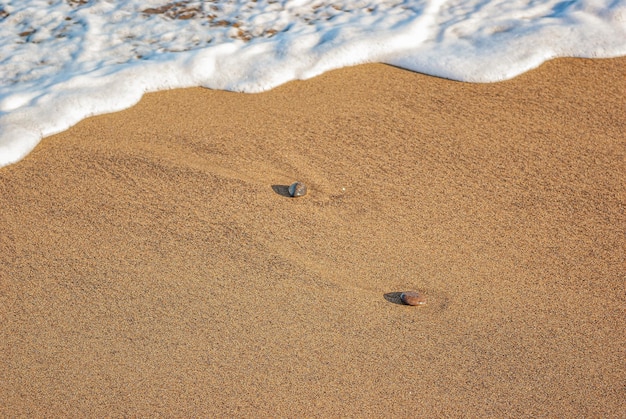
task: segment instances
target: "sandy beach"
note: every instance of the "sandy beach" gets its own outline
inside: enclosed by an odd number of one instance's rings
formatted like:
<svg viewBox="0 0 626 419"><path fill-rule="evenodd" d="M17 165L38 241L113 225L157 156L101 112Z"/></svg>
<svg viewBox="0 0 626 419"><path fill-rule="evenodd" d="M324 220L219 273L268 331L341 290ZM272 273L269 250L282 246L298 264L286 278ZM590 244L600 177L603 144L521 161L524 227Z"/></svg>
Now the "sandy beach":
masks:
<svg viewBox="0 0 626 419"><path fill-rule="evenodd" d="M195 88L147 94L138 105L122 112L89 118L67 131L43 140L25 160L0 169L0 417L622 417L626 416L626 163L626 58L603 60L557 59L505 83L463 84L378 64L346 68L254 95ZM399 304L399 293L411 290L423 292L428 304L416 307ZM308 194L297 199L286 196L286 186L297 180L307 184Z"/></svg>

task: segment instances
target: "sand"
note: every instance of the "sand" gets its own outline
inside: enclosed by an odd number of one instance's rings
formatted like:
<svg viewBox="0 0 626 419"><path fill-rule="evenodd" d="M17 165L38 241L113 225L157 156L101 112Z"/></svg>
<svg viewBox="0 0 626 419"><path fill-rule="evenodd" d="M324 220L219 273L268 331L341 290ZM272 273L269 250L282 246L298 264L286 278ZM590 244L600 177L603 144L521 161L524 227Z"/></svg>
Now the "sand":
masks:
<svg viewBox="0 0 626 419"><path fill-rule="evenodd" d="M377 64L337 70L308 81L292 82L266 93L250 95L195 88L148 94L137 106L122 112L91 118L43 142L25 159L0 171L0 417L100 417L105 416L244 417L623 417L626 413L626 275L625 252L626 58L606 60L558 59L507 82L488 84L464 84ZM419 290L429 298L425 307L399 305L400 291ZM298 179L309 187L306 197L285 197L286 186Z"/></svg>

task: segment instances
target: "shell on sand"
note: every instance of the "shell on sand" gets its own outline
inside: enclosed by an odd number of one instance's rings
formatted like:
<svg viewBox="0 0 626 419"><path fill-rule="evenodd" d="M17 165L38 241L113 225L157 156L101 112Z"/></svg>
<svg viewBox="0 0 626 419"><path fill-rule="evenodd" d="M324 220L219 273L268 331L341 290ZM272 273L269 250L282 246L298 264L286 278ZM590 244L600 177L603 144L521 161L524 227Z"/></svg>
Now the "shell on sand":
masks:
<svg viewBox="0 0 626 419"><path fill-rule="evenodd" d="M307 191L307 188L305 184L301 182L295 182L289 186L288 190L291 197L298 197L306 195Z"/></svg>
<svg viewBox="0 0 626 419"><path fill-rule="evenodd" d="M424 294L418 292L412 291L403 292L400 296L402 302L407 305L415 306L422 305L426 304L426 298Z"/></svg>

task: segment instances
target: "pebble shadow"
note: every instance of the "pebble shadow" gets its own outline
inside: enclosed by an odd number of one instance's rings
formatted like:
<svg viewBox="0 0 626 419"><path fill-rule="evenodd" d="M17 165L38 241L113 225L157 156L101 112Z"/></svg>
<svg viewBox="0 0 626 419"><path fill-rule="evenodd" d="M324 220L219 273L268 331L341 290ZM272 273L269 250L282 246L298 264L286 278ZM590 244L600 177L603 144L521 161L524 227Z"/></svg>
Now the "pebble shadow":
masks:
<svg viewBox="0 0 626 419"><path fill-rule="evenodd" d="M395 304L401 305L405 305L401 300L400 295L401 297L402 292L392 292L384 294L384 298L388 301Z"/></svg>
<svg viewBox="0 0 626 419"><path fill-rule="evenodd" d="M289 185L272 185L272 188L276 194L286 197L291 197L289 193Z"/></svg>

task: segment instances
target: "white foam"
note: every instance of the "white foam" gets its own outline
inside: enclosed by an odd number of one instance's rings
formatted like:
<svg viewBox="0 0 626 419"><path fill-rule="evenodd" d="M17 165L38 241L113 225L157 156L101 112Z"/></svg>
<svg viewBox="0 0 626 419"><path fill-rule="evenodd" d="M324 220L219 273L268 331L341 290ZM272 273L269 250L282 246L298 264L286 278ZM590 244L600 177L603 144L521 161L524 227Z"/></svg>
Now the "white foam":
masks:
<svg viewBox="0 0 626 419"><path fill-rule="evenodd" d="M368 62L385 62L416 71L463 81L490 82L508 79L559 56L592 57L610 57L626 55L626 0L603 1L597 0L562 1L554 0L362 0L326 1L316 0L198 1L128 0L123 2L108 0L7 0L0 7L0 166L18 161L34 148L41 138L66 129L87 116L120 110L135 104L145 92L182 87L197 86L247 92L261 92L291 80L311 78L331 69Z"/></svg>

